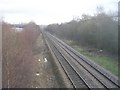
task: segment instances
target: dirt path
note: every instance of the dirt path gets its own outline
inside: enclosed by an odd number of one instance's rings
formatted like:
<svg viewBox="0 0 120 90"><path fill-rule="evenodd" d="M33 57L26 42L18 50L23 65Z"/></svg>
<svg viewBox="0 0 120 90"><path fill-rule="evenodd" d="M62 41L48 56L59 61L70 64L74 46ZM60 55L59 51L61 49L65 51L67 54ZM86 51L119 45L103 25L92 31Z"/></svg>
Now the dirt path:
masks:
<svg viewBox="0 0 120 90"><path fill-rule="evenodd" d="M31 83L31 87L29 88L57 88L59 87L55 74L54 75L53 70L50 60L51 59L48 52L47 46L46 46L44 41L43 38L42 34L40 34L36 42L36 43L33 48L34 58L35 58L34 63L35 61L34 65L35 64L33 68L34 69L33 76Z"/></svg>

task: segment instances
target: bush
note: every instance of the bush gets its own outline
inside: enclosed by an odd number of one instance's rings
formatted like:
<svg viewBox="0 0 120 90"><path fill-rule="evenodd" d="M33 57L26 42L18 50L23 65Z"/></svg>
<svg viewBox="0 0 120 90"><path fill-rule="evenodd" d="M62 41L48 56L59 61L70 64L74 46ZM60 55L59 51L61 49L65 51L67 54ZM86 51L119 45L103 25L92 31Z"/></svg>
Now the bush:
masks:
<svg viewBox="0 0 120 90"><path fill-rule="evenodd" d="M2 23L2 51L3 63L2 68L3 66L3 73L2 78L3 88L9 88L7 87L14 88L18 88L23 87L23 88L27 87L26 84L27 83L29 82L31 77L30 78L30 73L27 72L32 72L32 66L34 62L33 62L34 60L33 59L32 46L36 39L39 34L39 27L34 23L29 23L25 25L23 31L19 32L16 30L12 28L15 26L6 23Z"/></svg>
<svg viewBox="0 0 120 90"><path fill-rule="evenodd" d="M93 47L99 49L104 49L102 50L109 52L107 53L116 54L118 53L118 25L117 21L112 18L115 18L110 15L108 15L102 12L103 13L100 13L96 15L92 16L88 15L83 15L81 20L80 18L79 21L73 20L67 23L62 24L58 25L58 24L49 25L46 29L46 31L48 31L53 34L56 34L57 36L66 38L74 41L78 44L80 44Z"/></svg>

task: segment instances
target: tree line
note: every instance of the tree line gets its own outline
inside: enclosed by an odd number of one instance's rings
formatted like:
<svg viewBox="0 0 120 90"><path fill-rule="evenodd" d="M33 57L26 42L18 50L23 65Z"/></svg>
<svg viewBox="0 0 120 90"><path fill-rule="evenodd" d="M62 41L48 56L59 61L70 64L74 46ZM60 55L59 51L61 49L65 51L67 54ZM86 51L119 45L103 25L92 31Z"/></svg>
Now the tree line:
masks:
<svg viewBox="0 0 120 90"><path fill-rule="evenodd" d="M109 53L113 54L117 54L118 52L118 23L117 16L109 14L107 14L101 10L100 12L99 12L95 15L91 16L91 15L84 14L81 16L81 20L80 18L77 18L75 21L74 19L71 21L66 23L58 24L53 24L49 25L44 29L52 34L54 34L60 37L63 37L67 39L72 40L77 44L79 45L80 44L86 46L95 47L93 48L101 49Z"/></svg>

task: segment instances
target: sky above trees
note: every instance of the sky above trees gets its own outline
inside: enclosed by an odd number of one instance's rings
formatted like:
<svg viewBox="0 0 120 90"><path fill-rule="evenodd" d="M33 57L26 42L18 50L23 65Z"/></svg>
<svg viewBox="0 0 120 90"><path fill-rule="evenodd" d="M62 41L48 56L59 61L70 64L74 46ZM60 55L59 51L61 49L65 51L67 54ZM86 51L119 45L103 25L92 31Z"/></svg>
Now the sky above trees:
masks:
<svg viewBox="0 0 120 90"><path fill-rule="evenodd" d="M79 16L80 17L83 13L88 14L95 14L96 12L96 7L99 6L103 6L106 12L113 11L117 11L118 7L118 1L120 0L0 0L0 17L3 17L3 20L10 23L20 23L34 21L38 24L47 25L53 23L58 23L67 22L73 19L74 18Z"/></svg>

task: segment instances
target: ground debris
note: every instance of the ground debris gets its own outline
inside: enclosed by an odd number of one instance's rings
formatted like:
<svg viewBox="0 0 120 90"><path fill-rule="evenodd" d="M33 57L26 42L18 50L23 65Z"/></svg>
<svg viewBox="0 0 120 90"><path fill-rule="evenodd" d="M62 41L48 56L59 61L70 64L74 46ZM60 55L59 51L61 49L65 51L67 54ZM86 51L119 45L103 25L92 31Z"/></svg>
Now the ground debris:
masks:
<svg viewBox="0 0 120 90"><path fill-rule="evenodd" d="M52 66L49 59L52 59L50 58L49 57L48 50L47 46L46 46L44 41L43 38L42 34L41 33L37 40L33 50L35 61L35 63L34 68L33 66L35 72L34 72L33 76L33 80L31 82L32 86L31 84L32 88L57 88L59 87L55 74L53 73Z"/></svg>

